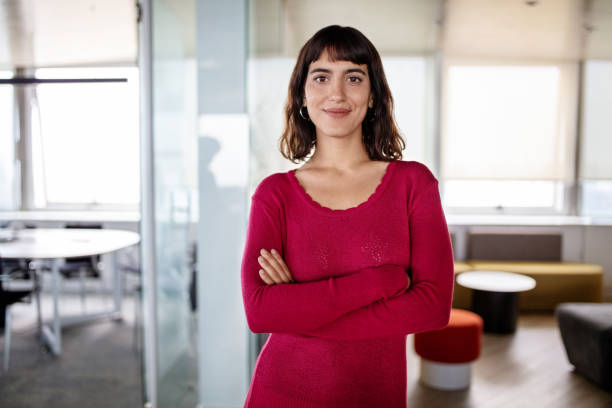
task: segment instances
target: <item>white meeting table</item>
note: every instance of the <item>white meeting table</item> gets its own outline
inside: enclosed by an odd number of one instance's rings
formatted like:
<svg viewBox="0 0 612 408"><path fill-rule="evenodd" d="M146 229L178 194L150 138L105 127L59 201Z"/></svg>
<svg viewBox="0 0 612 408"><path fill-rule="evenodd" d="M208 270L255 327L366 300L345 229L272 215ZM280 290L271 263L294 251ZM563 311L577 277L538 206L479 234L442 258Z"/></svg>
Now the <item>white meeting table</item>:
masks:
<svg viewBox="0 0 612 408"><path fill-rule="evenodd" d="M117 251L136 244L141 240L139 234L129 231L106 229L91 229L35 228L15 231L15 239L7 242L0 242L0 259L11 259L51 260L53 307L52 329L46 324L42 326L42 339L56 356L62 353L61 339L61 328L105 317L121 318L122 286L122 281L118 263ZM61 318L59 308L60 286L62 277L59 270L65 258L94 256L104 254L111 254L113 274L113 291L114 305L113 310Z"/></svg>

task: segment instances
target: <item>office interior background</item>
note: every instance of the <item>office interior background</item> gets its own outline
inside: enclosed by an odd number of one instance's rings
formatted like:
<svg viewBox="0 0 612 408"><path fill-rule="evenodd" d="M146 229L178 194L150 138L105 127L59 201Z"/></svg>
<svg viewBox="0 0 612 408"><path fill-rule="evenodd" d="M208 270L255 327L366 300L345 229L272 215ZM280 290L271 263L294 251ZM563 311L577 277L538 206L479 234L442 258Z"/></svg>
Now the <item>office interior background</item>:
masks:
<svg viewBox="0 0 612 408"><path fill-rule="evenodd" d="M0 226L17 229L77 226L138 232L140 243L118 251L123 300L122 319L104 319L64 330L62 354L55 357L38 339L35 302L31 299L12 305L11 367L0 376L0 407L63 406L242 407L253 367L265 337L251 332L246 324L240 288L240 266L251 194L265 176L299 167L280 156L278 145L289 78L302 44L319 29L330 24L350 25L362 31L379 50L395 103L395 117L406 143L403 159L424 162L437 177L457 263L470 260L472 235L558 236L558 262L597 264L603 271L599 302L612 302L612 0L337 0L251 0L233 1L193 0L8 0L0 3ZM482 357L475 364L471 389L454 394L428 389L419 384L416 356L408 358L409 406L510 406L518 400L525 406L610 406L612 395L575 372L566 357L553 310L534 312L521 311L516 334L484 338ZM109 255L100 256L100 272L84 280L63 278L60 299L61 312L79 314L109 305L113 285ZM43 320L52 318L52 280L42 267L40 286ZM20 287L19 278L5 287ZM510 374L493 381L498 371Z"/></svg>

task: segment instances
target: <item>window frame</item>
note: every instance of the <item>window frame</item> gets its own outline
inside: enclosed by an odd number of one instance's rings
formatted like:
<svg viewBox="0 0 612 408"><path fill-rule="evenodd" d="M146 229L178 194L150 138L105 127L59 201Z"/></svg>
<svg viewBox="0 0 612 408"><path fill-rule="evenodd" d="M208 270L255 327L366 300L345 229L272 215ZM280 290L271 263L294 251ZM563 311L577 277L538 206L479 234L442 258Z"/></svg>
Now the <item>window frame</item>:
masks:
<svg viewBox="0 0 612 408"><path fill-rule="evenodd" d="M124 203L102 202L81 203L77 202L56 202L48 201L45 191L45 179L44 174L34 175L36 171L33 158L34 154L43 155L42 151L35 153L34 136L32 132L34 120L32 116L28 114L29 125L20 132L19 128L15 126L15 131L22 140L19 142L29 147L29 153L20 148L16 152L16 157L20 162L22 173L31 175L31 177L22 177L20 181L22 185L21 191L22 195L17 201L22 203L19 210L83 211L102 211L127 212L140 211L140 193L138 195L139 201L131 204ZM57 80L48 78L45 74L42 80L37 78L33 72L28 72L25 84L22 79L19 85L11 85L30 88L30 92L26 92L28 101L24 104L15 104L16 113L18 117L24 115L22 111L34 102L38 103L36 96L36 88L39 82L47 83L51 82L72 83L111 82L125 82L117 80L125 79L114 76L108 76L92 78L88 77L66 78L62 76ZM138 66L127 65L113 68L138 69ZM38 191L35 186L37 182L43 186L43 191ZM109 68L93 66L91 67L78 67L83 69L92 68ZM137 143L141 143L139 134ZM18 75L14 72L13 79ZM141 188L140 183L137 188ZM137 111L141 110L138 106ZM36 203L41 201L43 204Z"/></svg>

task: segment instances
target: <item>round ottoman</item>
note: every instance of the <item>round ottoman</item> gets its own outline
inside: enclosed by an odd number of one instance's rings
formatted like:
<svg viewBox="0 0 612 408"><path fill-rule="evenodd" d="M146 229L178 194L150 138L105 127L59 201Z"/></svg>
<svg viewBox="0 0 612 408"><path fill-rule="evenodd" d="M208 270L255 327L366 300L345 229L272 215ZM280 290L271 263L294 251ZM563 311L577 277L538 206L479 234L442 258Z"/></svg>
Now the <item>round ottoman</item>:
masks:
<svg viewBox="0 0 612 408"><path fill-rule="evenodd" d="M423 383L434 388L444 390L457 390L469 387L471 378L471 366L473 361L477 359L480 354L482 341L483 321L480 316L470 311L459 309L451 309L449 324L444 329L418 333L414 334L414 343L415 351L421 358L421 365L420 378Z"/></svg>

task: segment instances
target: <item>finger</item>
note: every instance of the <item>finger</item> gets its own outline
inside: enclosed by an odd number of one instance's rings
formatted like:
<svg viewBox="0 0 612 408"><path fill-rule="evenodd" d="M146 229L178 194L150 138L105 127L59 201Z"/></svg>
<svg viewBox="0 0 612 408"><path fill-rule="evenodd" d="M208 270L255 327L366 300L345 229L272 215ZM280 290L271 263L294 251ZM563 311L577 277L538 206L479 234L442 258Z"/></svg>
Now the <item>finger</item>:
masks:
<svg viewBox="0 0 612 408"><path fill-rule="evenodd" d="M260 276L265 283L269 285L274 284L274 283L263 269L260 269L259 272Z"/></svg>
<svg viewBox="0 0 612 408"><path fill-rule="evenodd" d="M258 256L258 261L260 265L265 271L272 280L276 283L284 283L284 277L281 276L276 270L267 260L267 259L262 256Z"/></svg>
<svg viewBox="0 0 612 408"><path fill-rule="evenodd" d="M271 252L272 256L276 259L278 263L281 267L290 281L294 283L294 280L286 264L279 253L274 249L272 249Z"/></svg>
<svg viewBox="0 0 612 408"><path fill-rule="evenodd" d="M273 263L277 270L284 278L286 282L290 282L293 280L291 275L289 271L281 257L277 255L269 254L269 258L266 259L272 259L271 263Z"/></svg>
<svg viewBox="0 0 612 408"><path fill-rule="evenodd" d="M271 267L275 269L275 274L277 275L282 279L283 283L287 283L291 281L291 277L289 273L282 267L281 263L279 263L278 259L271 254L266 250L262 248L261 254ZM281 261L282 263L282 258Z"/></svg>

